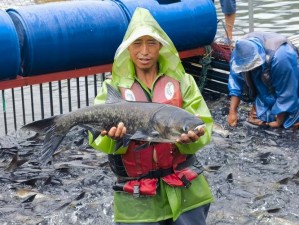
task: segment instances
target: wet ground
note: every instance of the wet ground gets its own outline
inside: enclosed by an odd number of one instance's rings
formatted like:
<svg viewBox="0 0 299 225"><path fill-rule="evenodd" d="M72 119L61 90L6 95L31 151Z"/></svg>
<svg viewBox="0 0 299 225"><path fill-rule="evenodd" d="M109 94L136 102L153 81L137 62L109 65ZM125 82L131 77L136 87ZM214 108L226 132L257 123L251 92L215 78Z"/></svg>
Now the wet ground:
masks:
<svg viewBox="0 0 299 225"><path fill-rule="evenodd" d="M259 128L247 123L245 118L251 106L243 102L240 108L240 122L238 128L227 128L225 123L228 101L226 97L213 96L209 95L206 99L216 122L219 126L215 128L212 143L196 154L205 168L205 173L215 197L215 202L212 204L208 220L210 225L294 225L299 224L299 187L299 152L298 148L299 140L299 131ZM23 135L0 137L0 224L7 225L31 224L52 225L60 224L89 225L111 225L113 218L113 201L111 187L114 181L114 177L108 166L106 156L86 146L86 131L76 127L67 137L59 151L54 157L53 164L41 167L33 162L41 150L42 143L39 139L25 140Z"/></svg>

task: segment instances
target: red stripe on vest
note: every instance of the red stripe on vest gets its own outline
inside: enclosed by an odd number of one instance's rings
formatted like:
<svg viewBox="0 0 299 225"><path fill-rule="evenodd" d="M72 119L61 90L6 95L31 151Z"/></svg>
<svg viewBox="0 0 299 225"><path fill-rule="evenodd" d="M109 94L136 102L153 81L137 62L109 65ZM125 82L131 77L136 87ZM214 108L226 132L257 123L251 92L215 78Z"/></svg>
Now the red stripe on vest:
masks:
<svg viewBox="0 0 299 225"><path fill-rule="evenodd" d="M156 192L158 181L158 179L143 179L139 181L137 180L135 180L126 182L123 188L124 191L129 193L134 194L134 188L138 187L138 193L135 194L153 196L157 193Z"/></svg>
<svg viewBox="0 0 299 225"><path fill-rule="evenodd" d="M130 89L125 88L121 87L119 87L121 94L124 99L128 101L141 101L148 102L148 99L144 91L140 86L138 82L135 81Z"/></svg>
<svg viewBox="0 0 299 225"><path fill-rule="evenodd" d="M156 102L161 103L173 105L181 108L182 106L182 93L181 95L180 85L178 81L172 78L167 76L163 76L156 82L153 95L152 102Z"/></svg>
<svg viewBox="0 0 299 225"><path fill-rule="evenodd" d="M187 185L183 183L182 179L185 175L185 178L189 181L191 181L197 177L198 175L197 173L188 168L186 168L184 169L179 171L175 171L175 173L173 174L171 174L162 178L163 180L164 181L171 186L179 186L181 187Z"/></svg>

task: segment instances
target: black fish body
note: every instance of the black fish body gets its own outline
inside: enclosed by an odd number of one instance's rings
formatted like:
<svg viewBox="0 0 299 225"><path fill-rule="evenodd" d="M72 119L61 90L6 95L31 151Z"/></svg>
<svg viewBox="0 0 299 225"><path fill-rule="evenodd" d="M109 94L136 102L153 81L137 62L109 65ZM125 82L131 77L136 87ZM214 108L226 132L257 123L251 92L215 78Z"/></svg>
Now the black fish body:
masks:
<svg viewBox="0 0 299 225"><path fill-rule="evenodd" d="M38 133L45 133L44 145L41 160L43 161L52 156L65 136L74 126L83 125L87 125L90 127L97 127L101 130L105 130L109 131L112 126L117 126L119 122L123 122L127 130L127 135L130 140L136 140L152 142L167 142L171 143L175 142L180 135L194 129L204 123L199 118L188 112L180 108L170 105L146 102L132 102L122 99L119 93L109 85L107 85L107 100L105 104L100 104L83 108L64 114L33 122L22 127L22 129L27 129L32 130Z"/></svg>

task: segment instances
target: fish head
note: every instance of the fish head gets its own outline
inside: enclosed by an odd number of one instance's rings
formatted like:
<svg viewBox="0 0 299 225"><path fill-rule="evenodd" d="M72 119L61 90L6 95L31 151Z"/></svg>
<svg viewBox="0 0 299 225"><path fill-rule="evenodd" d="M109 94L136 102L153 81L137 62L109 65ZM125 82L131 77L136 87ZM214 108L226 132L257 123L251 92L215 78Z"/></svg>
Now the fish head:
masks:
<svg viewBox="0 0 299 225"><path fill-rule="evenodd" d="M155 133L157 137L159 133L160 139L168 140L168 142L174 142L184 133L188 133L188 131L193 130L200 126L204 124L202 120L196 116L190 113L183 109L176 107L168 106L157 112L152 120L152 124L154 132L151 133Z"/></svg>

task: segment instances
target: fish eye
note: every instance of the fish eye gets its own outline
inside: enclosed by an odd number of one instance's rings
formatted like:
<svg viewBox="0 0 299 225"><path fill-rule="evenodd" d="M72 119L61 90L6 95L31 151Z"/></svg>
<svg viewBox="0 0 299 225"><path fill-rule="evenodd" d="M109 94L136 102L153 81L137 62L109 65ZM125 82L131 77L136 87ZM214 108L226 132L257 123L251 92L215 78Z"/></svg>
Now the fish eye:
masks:
<svg viewBox="0 0 299 225"><path fill-rule="evenodd" d="M189 126L185 125L184 127L183 125L183 132L186 133L190 130Z"/></svg>

